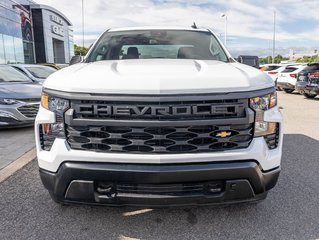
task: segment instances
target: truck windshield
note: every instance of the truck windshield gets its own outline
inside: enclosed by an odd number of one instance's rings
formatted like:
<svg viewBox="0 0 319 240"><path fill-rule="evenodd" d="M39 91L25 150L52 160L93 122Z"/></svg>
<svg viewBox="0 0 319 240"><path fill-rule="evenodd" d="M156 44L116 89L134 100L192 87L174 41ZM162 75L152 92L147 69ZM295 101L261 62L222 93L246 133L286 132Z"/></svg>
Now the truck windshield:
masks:
<svg viewBox="0 0 319 240"><path fill-rule="evenodd" d="M136 30L132 31L126 31L106 32L94 47L86 60L90 62L105 60L145 59L154 59L158 58L167 59L187 59L210 60L216 60L226 62L228 62L228 57L215 37L209 32L185 30Z"/></svg>

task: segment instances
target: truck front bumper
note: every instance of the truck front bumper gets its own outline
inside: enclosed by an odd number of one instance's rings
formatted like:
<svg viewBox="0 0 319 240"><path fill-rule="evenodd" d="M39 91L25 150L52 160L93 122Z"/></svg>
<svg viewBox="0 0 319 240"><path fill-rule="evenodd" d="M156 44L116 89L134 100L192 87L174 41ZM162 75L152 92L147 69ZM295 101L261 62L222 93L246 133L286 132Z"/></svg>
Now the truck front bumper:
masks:
<svg viewBox="0 0 319 240"><path fill-rule="evenodd" d="M181 164L165 164L161 165L147 164L129 164L78 162L64 162L60 167L57 172L50 172L46 170L40 169L41 180L54 200L61 203L79 203L116 206L126 205L159 207L164 206L198 205L221 204L226 204L240 202L255 201L263 199L267 196L268 190L274 187L278 179L280 171L280 167L264 172L255 160L243 160L245 161Z"/></svg>

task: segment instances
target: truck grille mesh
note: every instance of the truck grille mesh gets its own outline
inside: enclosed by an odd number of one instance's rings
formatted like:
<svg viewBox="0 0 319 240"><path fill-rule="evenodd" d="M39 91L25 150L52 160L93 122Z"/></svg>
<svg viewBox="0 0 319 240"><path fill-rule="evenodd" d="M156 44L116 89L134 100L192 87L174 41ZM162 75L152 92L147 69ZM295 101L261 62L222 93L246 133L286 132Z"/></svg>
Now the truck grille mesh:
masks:
<svg viewBox="0 0 319 240"><path fill-rule="evenodd" d="M247 148L253 139L253 129L254 123L249 120L239 122L238 119L247 119L248 99L234 99L210 100L205 95L195 100L183 96L184 101L179 101L179 96L176 96L176 101L171 101L164 97L159 100L149 101L126 101L82 100L71 100L70 104L72 112L65 125L67 141L72 149L111 153L126 153L169 154L182 153L211 152ZM135 124L140 121L143 124Z"/></svg>
<svg viewBox="0 0 319 240"><path fill-rule="evenodd" d="M207 125L199 126L175 127L119 127L97 126L92 127L70 126L66 126L67 139L72 149L83 150L87 150L101 152L120 152L143 153L176 153L209 152L236 149L247 148L252 140L253 134L253 124L246 125L216 126ZM217 137L218 133L225 132L232 134L227 137Z"/></svg>

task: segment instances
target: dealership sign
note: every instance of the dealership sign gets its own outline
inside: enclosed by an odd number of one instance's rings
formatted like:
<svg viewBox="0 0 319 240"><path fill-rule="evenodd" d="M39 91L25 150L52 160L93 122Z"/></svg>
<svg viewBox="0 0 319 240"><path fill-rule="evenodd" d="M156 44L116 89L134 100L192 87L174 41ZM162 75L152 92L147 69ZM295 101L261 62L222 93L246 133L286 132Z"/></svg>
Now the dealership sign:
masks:
<svg viewBox="0 0 319 240"><path fill-rule="evenodd" d="M56 23L60 25L63 25L63 20L57 16L55 15L50 15L50 19L51 21Z"/></svg>
<svg viewBox="0 0 319 240"><path fill-rule="evenodd" d="M64 32L62 28L60 27L63 26L63 22L62 18L59 17L55 15L50 15L50 20L54 23L59 24L57 25L51 25L51 29L52 33L54 33L55 34L63 37L64 36ZM59 25L61 26L58 26Z"/></svg>
<svg viewBox="0 0 319 240"><path fill-rule="evenodd" d="M51 29L52 33L54 33L55 34L63 37L64 36L64 32L62 28L58 26L54 25L51 25Z"/></svg>

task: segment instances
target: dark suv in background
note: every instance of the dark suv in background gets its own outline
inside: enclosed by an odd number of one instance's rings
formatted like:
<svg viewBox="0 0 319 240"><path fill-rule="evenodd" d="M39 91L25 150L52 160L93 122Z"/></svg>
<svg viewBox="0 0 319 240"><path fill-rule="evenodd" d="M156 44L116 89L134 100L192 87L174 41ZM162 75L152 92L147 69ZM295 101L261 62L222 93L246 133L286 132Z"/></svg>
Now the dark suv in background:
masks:
<svg viewBox="0 0 319 240"><path fill-rule="evenodd" d="M305 68L300 72L299 72L296 85L296 89L302 94L308 98L312 98L316 97L319 93L319 62L315 63L311 63Z"/></svg>
<svg viewBox="0 0 319 240"><path fill-rule="evenodd" d="M238 59L237 59L239 63L245 64L259 69L260 65L259 61L259 57L257 56L253 56L242 55L238 56Z"/></svg>

